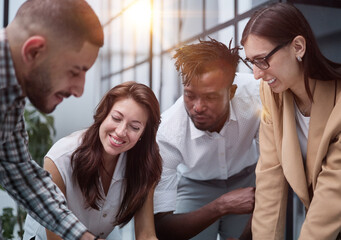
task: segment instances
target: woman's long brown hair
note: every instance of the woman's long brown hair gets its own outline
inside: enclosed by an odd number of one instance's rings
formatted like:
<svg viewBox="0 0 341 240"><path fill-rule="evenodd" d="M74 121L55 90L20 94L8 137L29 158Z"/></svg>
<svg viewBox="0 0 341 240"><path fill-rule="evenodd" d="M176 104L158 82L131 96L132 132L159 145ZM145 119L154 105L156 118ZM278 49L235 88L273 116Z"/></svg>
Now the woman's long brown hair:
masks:
<svg viewBox="0 0 341 240"><path fill-rule="evenodd" d="M130 98L145 107L148 112L148 120L140 141L138 141L134 147L127 151L124 191L123 199L116 217L114 224L123 226L129 222L135 214L143 205L149 192L156 184L160 179L162 168L162 164L158 146L156 142L156 135L160 121L160 111L159 104L154 94L150 88L142 84L134 82L126 82L111 89L102 99L97 108L94 118L94 122L87 130L84 134L81 144L72 155L71 159L73 170L73 178L79 185L85 200L86 207L90 207L98 210L103 197L101 192L99 170L103 167L102 162L102 156L103 148L99 136L99 130L100 126L109 113L116 101L127 98Z"/></svg>

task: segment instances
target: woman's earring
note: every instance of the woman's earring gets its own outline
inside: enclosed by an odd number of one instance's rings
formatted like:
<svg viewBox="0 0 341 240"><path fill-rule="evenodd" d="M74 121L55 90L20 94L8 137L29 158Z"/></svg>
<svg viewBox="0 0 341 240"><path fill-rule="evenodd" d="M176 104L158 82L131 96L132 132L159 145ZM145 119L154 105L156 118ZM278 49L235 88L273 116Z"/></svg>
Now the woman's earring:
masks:
<svg viewBox="0 0 341 240"><path fill-rule="evenodd" d="M299 56L295 57L297 58L298 62L302 62L302 58Z"/></svg>

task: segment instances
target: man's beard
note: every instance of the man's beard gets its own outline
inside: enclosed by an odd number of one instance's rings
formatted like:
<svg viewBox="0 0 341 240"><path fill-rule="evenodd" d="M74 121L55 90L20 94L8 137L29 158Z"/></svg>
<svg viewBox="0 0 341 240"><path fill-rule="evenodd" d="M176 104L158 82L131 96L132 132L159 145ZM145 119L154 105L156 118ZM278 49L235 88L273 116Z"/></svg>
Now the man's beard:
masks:
<svg viewBox="0 0 341 240"><path fill-rule="evenodd" d="M56 106L50 107L49 109L48 102L48 97L52 90L51 85L51 79L50 74L48 70L47 71L48 67L44 67L42 64L31 71L25 79L25 91L27 96L32 104L40 111L44 113L50 113L54 110Z"/></svg>

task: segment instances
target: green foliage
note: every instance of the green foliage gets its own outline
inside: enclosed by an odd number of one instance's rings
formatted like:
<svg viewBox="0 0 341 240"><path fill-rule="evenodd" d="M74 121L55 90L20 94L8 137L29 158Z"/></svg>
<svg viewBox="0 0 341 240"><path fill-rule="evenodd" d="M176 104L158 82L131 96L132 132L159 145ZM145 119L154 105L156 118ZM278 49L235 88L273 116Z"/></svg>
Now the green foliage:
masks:
<svg viewBox="0 0 341 240"><path fill-rule="evenodd" d="M26 212L20 205L17 205L17 214L16 218L19 229L17 233L18 233L18 237L19 235L22 240L24 233L24 224L26 217L27 213Z"/></svg>
<svg viewBox="0 0 341 240"><path fill-rule="evenodd" d="M29 151L33 159L41 166L43 165L43 159L48 150L50 149L53 143L52 137L54 136L56 132L54 126L54 120L53 116L49 116L40 112L34 108L31 104L28 104L25 110L24 114L26 129L28 133L29 139ZM26 216L26 212L21 206L17 205L17 213L16 217L13 213L13 208L3 208L3 213L0 217L2 229L0 233L0 240L1 238L1 233L4 239L8 240L13 239L14 226L18 224L19 228L18 235L22 239L24 233L23 228L24 223ZM0 190L5 190L1 187L0 185Z"/></svg>
<svg viewBox="0 0 341 240"><path fill-rule="evenodd" d="M2 224L2 234L5 239L13 239L14 237L13 235L14 227L16 223L16 218L13 214L13 208L3 208L3 213L1 217L0 217Z"/></svg>
<svg viewBox="0 0 341 240"><path fill-rule="evenodd" d="M28 105L24 113L26 128L29 138L29 151L33 159L41 166L43 165L43 159L48 150L50 149L53 143L52 135L53 137L56 132L54 126L54 120L53 116L46 115L36 110L32 105Z"/></svg>

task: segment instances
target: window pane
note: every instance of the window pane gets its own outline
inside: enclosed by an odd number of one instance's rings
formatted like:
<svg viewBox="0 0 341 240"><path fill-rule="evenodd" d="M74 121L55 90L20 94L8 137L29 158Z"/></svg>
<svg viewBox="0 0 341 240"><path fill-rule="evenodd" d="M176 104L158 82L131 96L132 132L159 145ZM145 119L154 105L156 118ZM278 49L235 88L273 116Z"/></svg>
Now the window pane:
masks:
<svg viewBox="0 0 341 240"><path fill-rule="evenodd" d="M105 95L105 93L109 90L110 86L110 78L108 78L101 81L101 87L100 92L101 90L100 95L101 97Z"/></svg>
<svg viewBox="0 0 341 240"><path fill-rule="evenodd" d="M153 81L152 88L157 98L159 99L161 83L161 60L160 56L154 56L153 59L153 77Z"/></svg>
<svg viewBox="0 0 341 240"><path fill-rule="evenodd" d="M10 1L9 2L9 18L8 23L10 23L13 19L15 16L17 12L17 11L21 5L26 1L24 0L19 0L13 1L14 0ZM3 18L3 12L1 12L0 15L1 18ZM1 1L2 5L4 4L4 1Z"/></svg>
<svg viewBox="0 0 341 240"><path fill-rule="evenodd" d="M130 4L136 0L123 0L123 4L125 8L126 7ZM111 0L111 1L112 1L113 0ZM118 0L116 0L116 1L117 1Z"/></svg>
<svg viewBox="0 0 341 240"><path fill-rule="evenodd" d="M137 62L144 60L149 57L150 41L150 29L151 11L151 7L150 0L139 0L132 8L133 17L135 21L134 22L136 33L136 52Z"/></svg>
<svg viewBox="0 0 341 240"><path fill-rule="evenodd" d="M238 0L238 14L241 14L256 7L261 4L267 2L271 2L268 0Z"/></svg>
<svg viewBox="0 0 341 240"><path fill-rule="evenodd" d="M142 64L136 67L136 76L135 81L141 83L145 84L145 85L149 86L149 62Z"/></svg>
<svg viewBox="0 0 341 240"><path fill-rule="evenodd" d="M132 14L128 11L131 9L128 9L123 15L123 49L123 68L125 68L133 65L134 63L135 42L136 37L135 30L134 21L132 18Z"/></svg>
<svg viewBox="0 0 341 240"><path fill-rule="evenodd" d="M248 22L249 18L243 20L238 23L238 31L239 35L238 39L240 40L242 35L243 29L244 29L247 22ZM241 60L238 66L238 71L241 72L247 72L252 73L252 72ZM243 49L239 51L240 56L244 59L246 58L244 49Z"/></svg>
<svg viewBox="0 0 341 240"><path fill-rule="evenodd" d="M4 0L0 1L0 23L1 29L3 27L3 23L4 13L4 1L2 1Z"/></svg>
<svg viewBox="0 0 341 240"><path fill-rule="evenodd" d="M181 13L182 27L180 30L181 41L184 41L202 32L203 30L203 23L202 19L203 5L202 1L196 0L182 0L181 3Z"/></svg>
<svg viewBox="0 0 341 240"><path fill-rule="evenodd" d="M116 0L114 1L110 0L106 0L104 1L109 1L110 3L110 8L106 8L109 9L110 9L110 13L111 17L113 17L120 13L122 9L122 0Z"/></svg>
<svg viewBox="0 0 341 240"><path fill-rule="evenodd" d="M101 9L100 20L103 23L101 24L106 24L112 16L111 13L110 9L113 5L112 1L108 0L104 0L100 2Z"/></svg>
<svg viewBox="0 0 341 240"><path fill-rule="evenodd" d="M210 38L211 37L214 39L223 43L227 46L229 46L229 44L232 38L232 42L231 46L234 47L235 45L234 28L234 26L230 26L212 34L210 34Z"/></svg>
<svg viewBox="0 0 341 240"><path fill-rule="evenodd" d="M122 79L121 74L117 74L111 77L110 88L114 87L118 85L122 82Z"/></svg>
<svg viewBox="0 0 341 240"><path fill-rule="evenodd" d="M234 17L234 0L205 0L206 6L206 29L212 28L213 27L219 24L226 22L230 20Z"/></svg>
<svg viewBox="0 0 341 240"><path fill-rule="evenodd" d="M109 28L108 26L104 28L104 45L100 51L101 61L102 76L105 76L109 74L110 72L110 50L108 42L109 42Z"/></svg>
<svg viewBox="0 0 341 240"><path fill-rule="evenodd" d="M163 10L162 14L163 20L163 27L162 25L163 32L162 45L163 45L162 49L165 50L176 45L178 41L179 28L178 13L178 1L170 0L164 0L163 3Z"/></svg>
<svg viewBox="0 0 341 240"><path fill-rule="evenodd" d="M113 73L121 70L122 68L122 53L123 55L122 48L122 44L121 23L121 17L118 18L111 22L109 26L111 30L110 33L110 42L109 46L110 46L111 59L110 68L110 72Z"/></svg>
<svg viewBox="0 0 341 240"><path fill-rule="evenodd" d="M171 59L174 53L170 54L168 53L163 55L162 77L161 101L161 111L164 111L172 105L180 95L179 90L181 82L180 78L179 78L174 66L174 61Z"/></svg>
<svg viewBox="0 0 341 240"><path fill-rule="evenodd" d="M161 27L162 15L162 11L161 7L162 5L162 1L154 1L154 6L153 25L153 54L160 54L161 50L161 33L162 25Z"/></svg>
<svg viewBox="0 0 341 240"><path fill-rule="evenodd" d="M134 69L130 69L125 71L124 71L122 75L123 76L122 81L123 82L130 81L134 81Z"/></svg>

